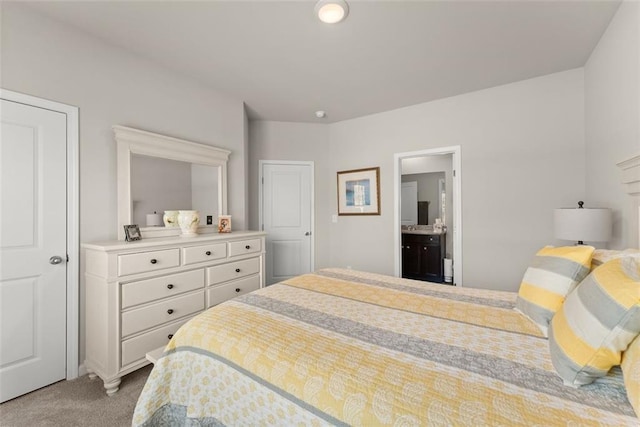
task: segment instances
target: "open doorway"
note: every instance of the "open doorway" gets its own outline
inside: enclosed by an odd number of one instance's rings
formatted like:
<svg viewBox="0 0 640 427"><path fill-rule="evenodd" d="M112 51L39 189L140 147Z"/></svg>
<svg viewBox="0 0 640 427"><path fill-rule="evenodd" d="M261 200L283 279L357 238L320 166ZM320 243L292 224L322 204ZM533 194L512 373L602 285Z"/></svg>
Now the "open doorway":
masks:
<svg viewBox="0 0 640 427"><path fill-rule="evenodd" d="M441 223L446 231L442 238L441 254L438 259L442 258L442 262L437 264L442 267L440 281L437 275L426 274L432 276L423 280L445 282L444 278L446 274L451 275L451 284L462 286L462 250L461 203L461 175L460 146L447 147L394 154L394 207L395 211L394 222L394 255L395 275L399 277L403 276L403 251L416 249L411 245L403 245L403 237L407 241L408 235L425 230L439 229ZM417 272L409 272L408 269L417 267L412 262L406 263L408 253L405 255L404 276L411 277ZM410 224L413 220L415 217L415 225ZM451 268L447 269L447 263Z"/></svg>

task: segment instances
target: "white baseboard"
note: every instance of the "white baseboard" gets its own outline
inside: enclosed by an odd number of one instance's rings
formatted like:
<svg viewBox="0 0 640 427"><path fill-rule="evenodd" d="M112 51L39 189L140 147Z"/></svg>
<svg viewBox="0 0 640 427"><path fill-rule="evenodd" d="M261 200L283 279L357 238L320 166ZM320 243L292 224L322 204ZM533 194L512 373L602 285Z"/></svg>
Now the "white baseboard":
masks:
<svg viewBox="0 0 640 427"><path fill-rule="evenodd" d="M78 370L79 376L83 376L88 374L88 372L84 364L85 363L81 364L80 363Z"/></svg>

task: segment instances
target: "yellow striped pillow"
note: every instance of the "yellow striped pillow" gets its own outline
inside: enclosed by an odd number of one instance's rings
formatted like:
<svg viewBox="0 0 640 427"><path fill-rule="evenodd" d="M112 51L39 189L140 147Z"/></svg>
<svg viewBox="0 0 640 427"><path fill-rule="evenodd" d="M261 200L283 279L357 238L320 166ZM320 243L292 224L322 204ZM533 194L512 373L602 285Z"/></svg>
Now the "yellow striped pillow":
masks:
<svg viewBox="0 0 640 427"><path fill-rule="evenodd" d="M632 405L638 417L640 417L640 336L634 339L622 356L621 366L623 373L624 382L628 399Z"/></svg>
<svg viewBox="0 0 640 427"><path fill-rule="evenodd" d="M537 253L526 271L521 284L516 302L516 310L522 313L535 323L542 331L547 337L547 329L552 317L561 306L566 296L588 275L594 248L590 246L581 246L558 247L546 246Z"/></svg>
<svg viewBox="0 0 640 427"><path fill-rule="evenodd" d="M622 351L626 350L630 343L640 332L640 259L626 257L609 261L594 270L566 299L560 310L553 317L549 331L549 340L551 359L556 370L567 385L578 386L590 383L599 377L605 376L611 367L620 364Z"/></svg>
<svg viewBox="0 0 640 427"><path fill-rule="evenodd" d="M630 249L620 250L598 249L594 251L591 263L591 271L608 261L615 259L624 257L628 256L640 258L640 249L628 248Z"/></svg>

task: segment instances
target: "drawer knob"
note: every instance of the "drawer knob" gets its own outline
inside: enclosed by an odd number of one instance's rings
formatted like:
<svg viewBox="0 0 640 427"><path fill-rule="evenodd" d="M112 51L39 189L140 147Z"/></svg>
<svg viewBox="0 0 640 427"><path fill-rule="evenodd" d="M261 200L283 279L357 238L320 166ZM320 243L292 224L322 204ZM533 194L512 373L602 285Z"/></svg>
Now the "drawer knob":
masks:
<svg viewBox="0 0 640 427"><path fill-rule="evenodd" d="M241 290L240 288L236 288L235 290L238 294Z"/></svg>
<svg viewBox="0 0 640 427"><path fill-rule="evenodd" d="M246 245L245 248L245 249L249 250L247 249L250 249L251 246L250 245Z"/></svg>
<svg viewBox="0 0 640 427"><path fill-rule="evenodd" d="M174 334L169 334L168 337L168 339L172 339L173 335Z"/></svg>
<svg viewBox="0 0 640 427"><path fill-rule="evenodd" d="M405 246L405 248L410 249L410 246L406 245L408 246Z"/></svg>
<svg viewBox="0 0 640 427"><path fill-rule="evenodd" d="M169 314L173 314L174 310L172 309L168 309L167 312Z"/></svg>
<svg viewBox="0 0 640 427"><path fill-rule="evenodd" d="M236 268L235 271L238 273L241 271L240 268Z"/></svg>
<svg viewBox="0 0 640 427"><path fill-rule="evenodd" d="M173 289L174 285L172 284L168 284L167 287L169 289Z"/></svg>
<svg viewBox="0 0 640 427"><path fill-rule="evenodd" d="M157 259L151 259L150 262L151 264L155 264L157 263Z"/></svg>
<svg viewBox="0 0 640 427"><path fill-rule="evenodd" d="M211 251L207 251L204 253L208 256L212 255L211 254Z"/></svg>

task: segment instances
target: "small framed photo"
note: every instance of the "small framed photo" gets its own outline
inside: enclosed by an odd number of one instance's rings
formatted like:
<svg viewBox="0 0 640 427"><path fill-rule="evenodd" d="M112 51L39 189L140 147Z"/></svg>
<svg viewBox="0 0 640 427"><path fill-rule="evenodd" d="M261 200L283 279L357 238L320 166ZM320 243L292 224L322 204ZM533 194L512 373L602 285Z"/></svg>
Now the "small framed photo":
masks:
<svg viewBox="0 0 640 427"><path fill-rule="evenodd" d="M221 233L229 233L232 231L231 224L231 216L229 215L220 215L218 218L218 232Z"/></svg>
<svg viewBox="0 0 640 427"><path fill-rule="evenodd" d="M338 210L338 215L380 215L379 167L369 168L337 172Z"/></svg>
<svg viewBox="0 0 640 427"><path fill-rule="evenodd" d="M141 240L141 235L139 227L137 224L133 224L135 225L125 225L124 228L126 241L132 241Z"/></svg>

